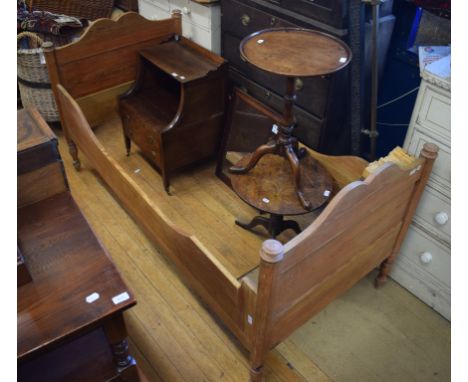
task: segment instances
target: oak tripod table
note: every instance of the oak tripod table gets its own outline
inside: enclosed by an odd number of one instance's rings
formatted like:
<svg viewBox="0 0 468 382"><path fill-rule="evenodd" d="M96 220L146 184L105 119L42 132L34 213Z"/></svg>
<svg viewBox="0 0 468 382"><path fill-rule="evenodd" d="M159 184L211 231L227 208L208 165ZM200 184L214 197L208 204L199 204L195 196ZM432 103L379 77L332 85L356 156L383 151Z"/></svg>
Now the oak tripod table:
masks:
<svg viewBox="0 0 468 382"><path fill-rule="evenodd" d="M248 223L243 223L238 220L234 222L243 228L250 230L259 225L263 226L273 239L286 229L293 229L298 235L301 231L297 222L293 220L284 220L284 216L306 214L323 206L332 196L333 186L333 179L320 163L309 155L304 157L300 164L302 176L303 191L304 195L310 203L310 207L306 210L297 198L291 172L287 161L276 155L268 154L263 156L255 167L247 174L239 175L231 174L231 182L233 189L239 197L247 203L261 212L270 214L269 218L262 216L256 216ZM236 165L240 167L245 166L251 159L252 153L243 157Z"/></svg>
<svg viewBox="0 0 468 382"><path fill-rule="evenodd" d="M314 208L312 202L306 197L302 180L300 161L304 159L306 155L305 149L300 149L296 138L292 136L295 125L295 118L293 112L293 108L296 96L295 79L302 77L312 77L328 75L338 71L346 66L351 61L352 54L348 46L339 39L324 33L307 29L293 28L273 28L259 31L252 34L243 39L240 44L240 50L241 58L255 67L269 73L286 77L286 89L284 97L283 120L278 122L278 130L270 141L258 147L251 156L249 161L241 166L232 166L229 171L233 174L245 174L257 165L261 157L267 154L276 154L288 160L294 177L295 192L303 208L310 211Z"/></svg>

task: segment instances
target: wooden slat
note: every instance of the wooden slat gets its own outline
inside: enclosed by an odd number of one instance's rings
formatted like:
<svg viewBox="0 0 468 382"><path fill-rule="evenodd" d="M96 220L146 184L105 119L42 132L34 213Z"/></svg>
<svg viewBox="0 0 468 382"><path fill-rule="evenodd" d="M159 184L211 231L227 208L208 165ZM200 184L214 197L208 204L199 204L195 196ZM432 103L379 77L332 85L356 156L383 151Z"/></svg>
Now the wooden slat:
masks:
<svg viewBox="0 0 468 382"><path fill-rule="evenodd" d="M120 50L136 43L153 40L156 37L169 36L178 32L174 19L170 18L163 20L151 21L136 13L131 13L124 14L116 20L106 19L101 19L94 21L81 37L76 41L56 49L58 62L62 65L96 55L114 50Z"/></svg>
<svg viewBox="0 0 468 382"><path fill-rule="evenodd" d="M301 298L342 266L356 257L376 240L386 233L389 227L401 223L411 192L407 187L400 193L406 197L398 196L393 200L384 204L370 216L362 220L357 220L345 231L324 246L319 248L302 261L281 274L280 281L276 287L274 305L275 315L279 315L290 306L295 304L296 300ZM381 263L377 260L375 266Z"/></svg>
<svg viewBox="0 0 468 382"><path fill-rule="evenodd" d="M73 97L78 98L131 81L135 80L138 62L138 51L146 47L153 46L169 39L180 32L177 21L172 18L158 21L150 21L135 13L126 13L116 20L106 19L100 19L90 25L80 39L70 44L54 49L47 49L45 53L52 86L56 98L58 98L55 88L58 83L64 85Z"/></svg>
<svg viewBox="0 0 468 382"><path fill-rule="evenodd" d="M102 91L88 95L78 99L77 102L91 127L97 126L104 123L109 117L109 115L115 114L118 109L118 95L122 94L128 90L133 83L133 80Z"/></svg>
<svg viewBox="0 0 468 382"><path fill-rule="evenodd" d="M401 170L396 164L386 164L364 181L356 181L347 185L329 204L316 220L304 231L286 244L285 248L286 256L281 266L284 270L297 263L328 241L332 240L344 230L348 229L355 221L360 221L367 216L371 215L382 204L391 199L406 187L413 184L419 179L420 171L413 172Z"/></svg>
<svg viewBox="0 0 468 382"><path fill-rule="evenodd" d="M340 295L350 288L390 254L392 246L402 224L398 224L392 228L383 236L377 240L363 251L360 256L356 256L348 263L314 289L309 295L298 304L292 307L273 323L269 338L269 346L272 348L288 336L311 317Z"/></svg>

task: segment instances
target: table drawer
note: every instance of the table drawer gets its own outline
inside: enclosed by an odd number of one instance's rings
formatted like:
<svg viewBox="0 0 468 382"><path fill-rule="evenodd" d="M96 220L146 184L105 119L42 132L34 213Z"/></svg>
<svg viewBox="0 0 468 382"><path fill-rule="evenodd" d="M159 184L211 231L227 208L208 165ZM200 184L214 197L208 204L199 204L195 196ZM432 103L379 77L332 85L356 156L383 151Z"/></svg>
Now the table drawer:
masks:
<svg viewBox="0 0 468 382"><path fill-rule="evenodd" d="M450 198L451 186L451 157L450 148L421 133L418 127L413 130L413 134L407 149L410 154L415 155L422 150L424 143L436 143L439 147L439 151L438 156L434 163L433 169L429 179L429 185L442 193L447 197Z"/></svg>
<svg viewBox="0 0 468 382"><path fill-rule="evenodd" d="M450 94L439 88L437 88L423 81L422 84L422 100L420 109L418 113L416 122L429 134L442 138L448 144L450 144L451 114L451 109Z"/></svg>
<svg viewBox="0 0 468 382"><path fill-rule="evenodd" d="M280 18L233 0L222 0L222 29L240 38L247 36L262 29L277 27L296 27L296 25Z"/></svg>
<svg viewBox="0 0 468 382"><path fill-rule="evenodd" d="M347 0L281 0L281 6L289 10L294 11L302 15L338 28L346 28L347 26L348 9L347 4Z"/></svg>
<svg viewBox="0 0 468 382"><path fill-rule="evenodd" d="M302 108L295 107L294 111L297 123L297 126L294 131L294 135L302 142L313 149L317 149L319 145L321 132L323 128L324 122L311 114L306 112ZM230 77L234 83L242 88L255 98L281 113L283 109L283 100L280 96L248 79L235 70L230 69Z"/></svg>
<svg viewBox="0 0 468 382"><path fill-rule="evenodd" d="M450 287L451 281L451 262L450 249L441 243L435 240L420 229L411 224L406 237L400 250L401 262L407 262L410 268L411 266L414 277L430 285L436 283L441 283L446 286Z"/></svg>
<svg viewBox="0 0 468 382"><path fill-rule="evenodd" d="M431 187L426 187L420 201L413 220L430 232L432 234L444 241L449 245L450 244L451 226L451 211L450 200L442 194Z"/></svg>
<svg viewBox="0 0 468 382"><path fill-rule="evenodd" d="M138 7L139 5L139 13L146 18L150 20L158 20L165 19L170 17L169 4L170 3L166 2L156 3L150 0L139 0Z"/></svg>
<svg viewBox="0 0 468 382"><path fill-rule="evenodd" d="M239 50L240 38L224 32L223 37L223 55L230 63L234 67L251 79L281 95L285 92L286 81L284 77L265 72L254 67L241 59ZM331 77L318 77L306 79L296 79L297 93L296 103L307 111L312 113L320 119L325 118L329 93Z"/></svg>
<svg viewBox="0 0 468 382"><path fill-rule="evenodd" d="M205 6L197 3L193 1L181 0L170 0L170 11L177 9L182 11L182 20L187 21L193 24L209 29L215 29L220 28L221 23L220 6L218 5Z"/></svg>

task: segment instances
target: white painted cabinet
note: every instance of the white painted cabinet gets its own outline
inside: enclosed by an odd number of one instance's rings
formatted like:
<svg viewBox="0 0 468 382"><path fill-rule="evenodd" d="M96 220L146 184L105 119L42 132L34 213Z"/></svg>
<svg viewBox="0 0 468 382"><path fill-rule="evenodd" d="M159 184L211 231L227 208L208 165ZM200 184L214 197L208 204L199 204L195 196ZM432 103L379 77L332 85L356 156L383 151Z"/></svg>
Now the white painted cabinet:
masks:
<svg viewBox="0 0 468 382"><path fill-rule="evenodd" d="M170 17L171 11L177 9L182 10L182 32L183 36L192 40L202 46L220 55L221 47L221 35L220 28L221 20L220 7L219 3L211 4L201 4L188 0L139 0L139 13L146 18L152 20L164 19Z"/></svg>
<svg viewBox="0 0 468 382"><path fill-rule="evenodd" d="M427 186L424 192L403 245L391 276L395 280L445 317L450 320L451 253L450 249L451 237L450 229L451 207L450 162L450 131L451 87L450 80L443 79L427 71L423 71L421 84L405 141L404 148L413 155L419 153L425 142L432 142L437 144L440 150Z"/></svg>

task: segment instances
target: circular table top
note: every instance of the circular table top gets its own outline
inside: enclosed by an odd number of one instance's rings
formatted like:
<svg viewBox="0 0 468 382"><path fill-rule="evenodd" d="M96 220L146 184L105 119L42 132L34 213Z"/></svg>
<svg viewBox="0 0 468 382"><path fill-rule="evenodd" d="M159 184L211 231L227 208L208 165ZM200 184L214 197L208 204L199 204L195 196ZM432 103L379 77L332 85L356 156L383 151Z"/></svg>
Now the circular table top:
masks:
<svg viewBox="0 0 468 382"><path fill-rule="evenodd" d="M267 154L262 157L255 167L245 174L230 174L232 186L237 195L248 204L261 211L279 215L299 215L311 212L326 203L332 195L333 187L333 179L322 165L308 154L300 160L301 178L305 199L311 202L312 206L310 210L304 209L297 196L294 178L291 166L285 158L277 155ZM247 164L252 154L246 154L235 166L242 167Z"/></svg>
<svg viewBox="0 0 468 382"><path fill-rule="evenodd" d="M271 73L292 77L308 77L324 75L333 73L343 68L350 62L352 55L350 48L342 41L330 35L320 32L307 29L295 28L272 28L256 32L244 38L240 44L240 54L243 59L258 68Z"/></svg>

